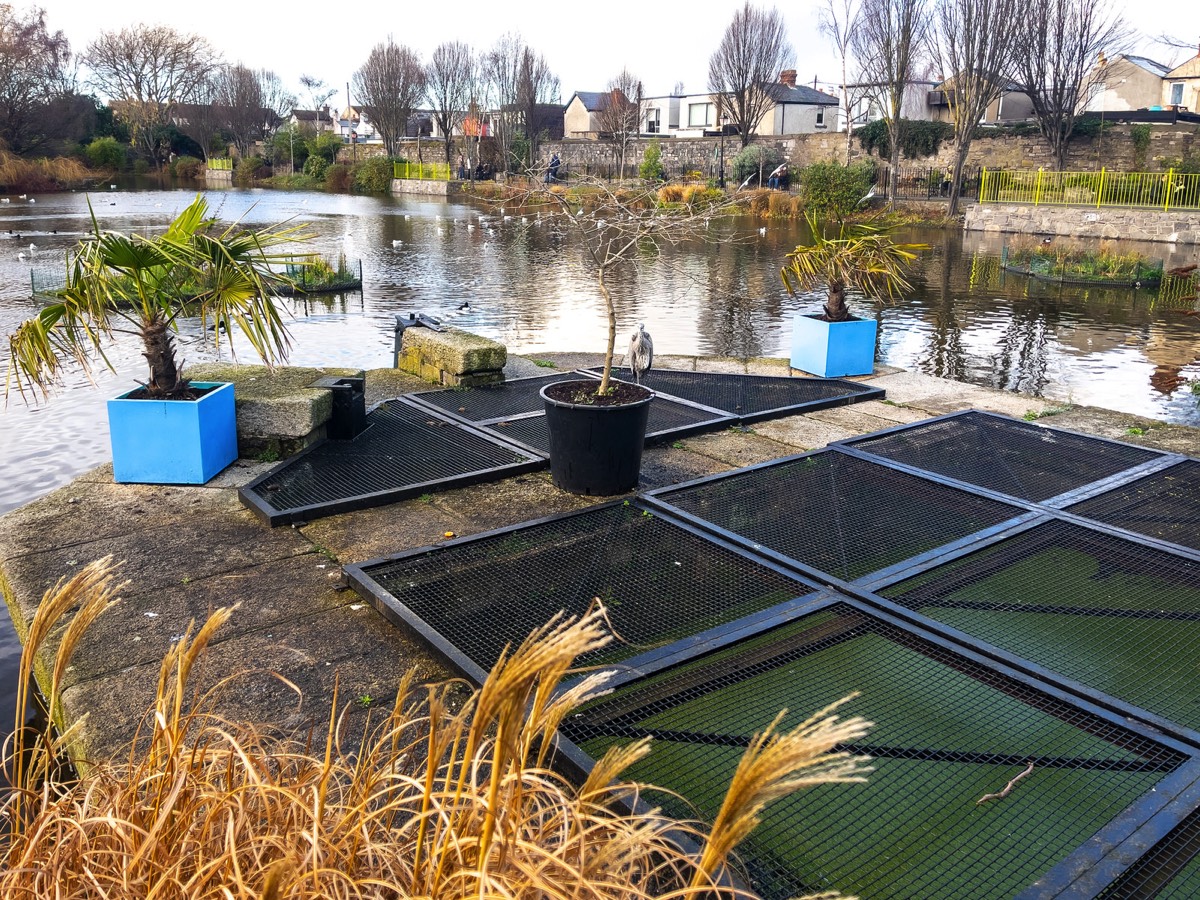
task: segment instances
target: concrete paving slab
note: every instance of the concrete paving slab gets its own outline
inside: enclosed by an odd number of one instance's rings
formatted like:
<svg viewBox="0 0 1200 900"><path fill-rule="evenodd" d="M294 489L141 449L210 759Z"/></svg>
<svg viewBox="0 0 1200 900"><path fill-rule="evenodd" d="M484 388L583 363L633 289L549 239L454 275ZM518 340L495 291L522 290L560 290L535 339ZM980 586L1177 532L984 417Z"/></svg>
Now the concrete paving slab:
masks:
<svg viewBox="0 0 1200 900"><path fill-rule="evenodd" d="M1200 457L1200 429L1170 424L1122 412L1084 406L1078 406L1038 419L1037 424L1086 433L1160 450Z"/></svg>
<svg viewBox="0 0 1200 900"><path fill-rule="evenodd" d="M420 683L444 680L452 674L434 662L416 641L389 623L365 601L359 601L239 634L239 639L213 643L196 668L191 684L203 693L225 681L212 708L222 716L301 736L311 727L323 742L335 680L339 688L339 708L347 714L342 724L343 746L351 749L371 709L375 720L391 705L401 676L415 666ZM63 711L66 721L87 717L77 742L77 751L85 759L108 759L128 745L152 700L158 674L158 663L129 667L113 674L79 683L63 693Z"/></svg>
<svg viewBox="0 0 1200 900"><path fill-rule="evenodd" d="M842 427L803 416L792 416L782 419L758 423L754 426L758 433L789 448L789 454L823 447L833 442L853 437L857 433Z"/></svg>
<svg viewBox="0 0 1200 900"><path fill-rule="evenodd" d="M120 613L101 616L80 642L64 681L66 687L146 663L158 664L172 645L192 628L197 628L218 608L239 604L237 615L214 637L214 643L238 639L247 632L270 627L360 600L357 595L343 587L341 566L324 554L311 552L242 569L224 571L151 592L141 592L137 583L122 592ZM56 653L64 625L48 639L47 648Z"/></svg>
<svg viewBox="0 0 1200 900"><path fill-rule="evenodd" d="M757 424L751 430L744 432L734 429L692 437L687 444L689 451L711 458L734 468L751 465L792 453L794 450L758 430Z"/></svg>
<svg viewBox="0 0 1200 900"><path fill-rule="evenodd" d="M186 499L175 493L173 503L158 502L143 508L137 529L62 545L50 540L46 549L5 559L2 571L17 602L10 599L10 614L19 637L26 633L28 622L46 590L62 577L72 575L83 565L106 556L122 562L121 578L130 580L139 592L148 593L221 573L310 552L312 546L289 529L266 529L238 501L235 492L196 490ZM118 509L108 508L109 516L140 515L123 504Z"/></svg>
<svg viewBox="0 0 1200 900"><path fill-rule="evenodd" d="M1027 395L990 389L910 372L900 372L870 379L870 385L885 389L889 400L899 404L935 415L976 408L1020 418L1030 411L1041 412L1055 405L1051 402Z"/></svg>
<svg viewBox="0 0 1200 900"><path fill-rule="evenodd" d="M893 427L897 424L894 419L883 417L861 409L858 405L813 411L804 415L810 420L825 423L858 434L865 434ZM913 413L918 418L925 418L919 414ZM879 404L882 408L887 409L883 404Z"/></svg>
<svg viewBox="0 0 1200 900"><path fill-rule="evenodd" d="M864 413L895 424L910 424L928 417L924 412L888 401L871 400L855 404L854 408Z"/></svg>
<svg viewBox="0 0 1200 900"><path fill-rule="evenodd" d="M656 489L728 470L733 466L718 459L692 451L689 439L683 439L679 448L669 445L662 445L644 450L638 489L645 491Z"/></svg>

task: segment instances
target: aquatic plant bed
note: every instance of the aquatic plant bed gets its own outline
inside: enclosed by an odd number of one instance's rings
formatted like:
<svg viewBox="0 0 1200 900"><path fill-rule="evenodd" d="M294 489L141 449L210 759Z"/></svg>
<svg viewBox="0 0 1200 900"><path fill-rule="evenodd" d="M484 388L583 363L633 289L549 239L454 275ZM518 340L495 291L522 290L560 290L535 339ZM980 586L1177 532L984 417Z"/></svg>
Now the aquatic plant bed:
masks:
<svg viewBox="0 0 1200 900"><path fill-rule="evenodd" d="M280 525L382 505L437 490L503 478L543 468L545 460L400 398L384 402L367 413L367 429L351 440L325 440L277 466L239 490L241 501L270 525Z"/></svg>
<svg viewBox="0 0 1200 900"><path fill-rule="evenodd" d="M280 525L370 507L482 481L497 480L548 465L549 441L540 391L546 384L594 377L591 372L573 371L507 381L496 385L416 392L384 403L368 413L369 430L350 441L325 441L286 461L240 491L241 500L269 524ZM662 392L651 405L646 442L667 441L752 420L884 397L883 390L834 379L780 378L684 372L654 373L682 392L724 398L753 412L720 409ZM744 387L737 387L740 379L748 379Z"/></svg>
<svg viewBox="0 0 1200 900"><path fill-rule="evenodd" d="M1014 241L1002 247L1001 266L1008 271L1044 280L1076 284L1098 284L1111 286L1146 287L1159 285L1163 278L1163 261L1149 258L1137 252L1121 253L1105 248L1098 250L1070 247L1052 242L1048 244L1030 241Z"/></svg>
<svg viewBox="0 0 1200 900"><path fill-rule="evenodd" d="M504 649L560 610L577 614L602 601L619 640L583 664L612 668L614 690L569 718L560 731L559 765L576 778L613 745L651 735L654 749L630 774L678 793L646 796L674 816L710 818L748 740L785 707L791 723L853 690L862 694L844 710L877 723L860 745L842 749L871 755L875 769L867 784L821 786L772 805L742 854L742 878L767 899L831 889L866 897L1080 897L1191 896L1200 880L1200 667L1200 554L1197 543L1199 461L972 412L921 422L808 453L655 491L645 496L346 567L349 582L394 622L423 638L443 660L477 682Z"/></svg>

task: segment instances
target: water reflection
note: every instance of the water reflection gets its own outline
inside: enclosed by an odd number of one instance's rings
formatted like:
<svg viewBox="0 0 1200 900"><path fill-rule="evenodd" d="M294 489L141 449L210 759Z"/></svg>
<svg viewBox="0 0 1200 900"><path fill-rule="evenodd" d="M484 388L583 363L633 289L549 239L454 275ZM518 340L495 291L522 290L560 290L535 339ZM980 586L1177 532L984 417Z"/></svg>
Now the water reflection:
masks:
<svg viewBox="0 0 1200 900"><path fill-rule="evenodd" d="M442 200L234 190L210 192L210 201L223 217L266 226L288 219L309 226L320 254L363 260L364 291L290 300L295 365L389 366L394 314L421 311L500 340L516 353L602 349L606 326L594 281L569 230L558 226L552 216ZM941 377L1200 424L1190 380L1200 378L1200 323L1194 293L1166 283L1160 292L1094 288L1043 282L1003 271L997 263L1004 239L1001 235L912 229L901 237L930 244L909 299L889 309L851 300L859 315L874 315L880 323L879 360ZM803 223L770 222L763 237L757 219L713 221L707 240L647 253L611 278L622 334L645 320L660 353L786 357L793 314L820 310L821 292L791 297L778 275L786 251L809 238ZM112 351L118 374L98 373L94 386L79 372L68 373L63 391L42 407L11 404L0 413L5 448L0 463L0 512L23 502L108 457L102 399L141 378L142 361L138 345L122 337ZM64 253L88 228L91 213L83 193L40 196L36 207L12 204L0 208L0 329L7 333L35 309L29 298L30 268L16 256L30 241L38 244L38 266L60 265ZM92 196L92 209L105 227L153 234L193 198L191 190L117 191ZM188 363L229 356L194 324L184 322L180 345ZM1122 244L1163 259L1168 269L1195 261L1195 248ZM457 311L469 299L470 313Z"/></svg>

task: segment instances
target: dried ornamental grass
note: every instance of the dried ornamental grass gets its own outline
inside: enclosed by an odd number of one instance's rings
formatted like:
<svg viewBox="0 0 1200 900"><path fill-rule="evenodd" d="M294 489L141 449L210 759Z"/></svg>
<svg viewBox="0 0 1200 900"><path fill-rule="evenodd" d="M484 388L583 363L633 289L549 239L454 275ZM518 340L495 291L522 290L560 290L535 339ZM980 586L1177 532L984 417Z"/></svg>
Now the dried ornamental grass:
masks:
<svg viewBox="0 0 1200 900"><path fill-rule="evenodd" d="M789 733L777 734L778 719L752 742L712 829L671 820L643 807L629 815L643 788L620 780L622 771L648 753L648 740L610 749L579 788L549 768L555 729L569 711L603 691L606 675L592 673L565 691L558 688L576 658L608 643L601 609L579 619L558 616L500 659L481 689L463 701L456 682L418 688L411 673L401 680L394 709L351 749L339 748L336 688L323 748L267 735L252 724L225 721L210 712L212 693L187 704L188 675L231 610L222 610L172 648L161 665L157 694L142 737L123 764L97 766L72 784L56 779L50 764L63 743L48 732L32 747L10 747L9 760L34 759L8 770L17 785L6 806L9 826L0 878L0 897L109 898L406 898L410 897L607 898L746 896L726 867L734 846L753 828L764 804L809 784L864 780L863 758L834 751L839 743L859 739L869 725L860 719L838 722L829 706ZM110 562L103 559L48 593L32 623L21 670L67 609L81 608L60 644L49 702L56 705L59 679L78 637L116 595Z"/></svg>

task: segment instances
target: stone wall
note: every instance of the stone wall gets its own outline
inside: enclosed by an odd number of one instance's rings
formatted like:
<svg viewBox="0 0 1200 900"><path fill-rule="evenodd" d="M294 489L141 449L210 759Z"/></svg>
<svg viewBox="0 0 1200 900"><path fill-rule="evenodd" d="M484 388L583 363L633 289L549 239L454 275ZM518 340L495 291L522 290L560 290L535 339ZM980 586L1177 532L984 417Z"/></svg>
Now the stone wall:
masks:
<svg viewBox="0 0 1200 900"><path fill-rule="evenodd" d="M1132 139L1130 124L1108 126L1102 136L1076 138L1070 145L1067 160L1068 170L1099 170L1102 166L1119 171L1160 171L1174 160L1200 150L1200 129L1190 126L1152 125L1150 146L1141 159ZM1033 130L1025 134L984 135L973 142L968 158L968 166L1015 169L1054 168L1054 162L1044 140ZM616 174L620 155L612 144L594 140L577 139L543 143L539 147L543 166L556 151L568 169L599 175ZM796 166L804 167L814 162L845 159L845 132L822 133L758 138L753 143L775 147ZM715 174L720 142L719 138L659 138L664 166L669 177L679 177L684 171L699 171L706 177ZM952 162L952 146L945 141L936 156L917 159L902 159L902 166L945 166ZM626 174L635 174L650 139L640 139L630 144L626 159ZM738 138L725 138L726 173L731 171L730 162L741 148ZM857 139L852 139L852 161L875 157L864 154Z"/></svg>
<svg viewBox="0 0 1200 900"><path fill-rule="evenodd" d="M988 204L967 206L965 216L964 228L969 231L1001 232L1093 238L1109 238L1194 245L1200 244L1200 212L1186 212L1139 209Z"/></svg>

